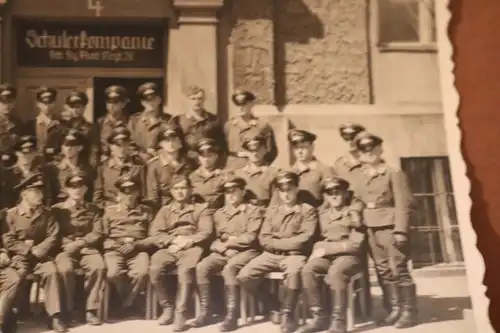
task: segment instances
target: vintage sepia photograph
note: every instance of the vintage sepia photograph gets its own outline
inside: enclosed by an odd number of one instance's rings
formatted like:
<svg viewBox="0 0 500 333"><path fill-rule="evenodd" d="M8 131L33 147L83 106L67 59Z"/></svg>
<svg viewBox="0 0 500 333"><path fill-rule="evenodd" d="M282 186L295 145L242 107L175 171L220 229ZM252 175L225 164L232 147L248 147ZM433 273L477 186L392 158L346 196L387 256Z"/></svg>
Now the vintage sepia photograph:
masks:
<svg viewBox="0 0 500 333"><path fill-rule="evenodd" d="M456 113L458 102L453 80L446 0L1 0L0 9L0 333L89 332L250 332L254 330L285 333L409 332L490 333L478 316L486 310L481 282L484 266L475 246L475 234L470 225L468 189Z"/></svg>

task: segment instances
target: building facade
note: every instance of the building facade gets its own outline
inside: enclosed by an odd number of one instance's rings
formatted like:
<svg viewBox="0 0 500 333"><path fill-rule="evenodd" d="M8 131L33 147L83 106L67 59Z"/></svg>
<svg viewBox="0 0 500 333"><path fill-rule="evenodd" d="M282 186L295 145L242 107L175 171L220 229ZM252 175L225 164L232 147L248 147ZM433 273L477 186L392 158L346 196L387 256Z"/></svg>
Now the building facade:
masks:
<svg viewBox="0 0 500 333"><path fill-rule="evenodd" d="M286 6L279 0L5 0L1 14L1 80L18 86L18 116L26 119L34 116L34 91L43 83L59 90L58 104L62 104L66 93L74 88L86 90L91 99L86 115L90 121L104 114L103 89L110 84L121 84L133 92L143 81L154 81L163 87L165 102L170 113L178 113L185 109L183 91L188 85L197 84L207 90L207 108L226 120L236 112L230 101L231 92L239 88L251 90L258 96L256 115L267 118L275 130L280 152L277 162L282 167L291 163L285 132L292 127L300 127L318 133L317 154L325 163L332 163L343 150L336 128L344 121L357 121L385 139L388 158L405 169L411 176L416 205L413 221L414 264L421 265L463 261L450 177L441 101L433 0L286 0ZM131 110L138 108L138 100L132 99Z"/></svg>

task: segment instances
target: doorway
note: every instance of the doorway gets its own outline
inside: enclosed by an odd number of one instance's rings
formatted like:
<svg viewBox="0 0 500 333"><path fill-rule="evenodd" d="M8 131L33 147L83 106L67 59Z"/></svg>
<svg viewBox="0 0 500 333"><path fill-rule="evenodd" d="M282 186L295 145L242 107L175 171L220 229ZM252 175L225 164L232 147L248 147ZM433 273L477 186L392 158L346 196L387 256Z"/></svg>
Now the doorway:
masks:
<svg viewBox="0 0 500 333"><path fill-rule="evenodd" d="M164 78L143 78L103 77L98 78L94 78L93 86L94 88L94 120L106 115L105 95L104 92L107 87L113 85L122 85L126 90L130 100L126 108L126 112L130 115L135 113L141 111L142 107L136 92L139 86L146 82L154 82L159 88L163 101L166 101L163 95L164 89Z"/></svg>

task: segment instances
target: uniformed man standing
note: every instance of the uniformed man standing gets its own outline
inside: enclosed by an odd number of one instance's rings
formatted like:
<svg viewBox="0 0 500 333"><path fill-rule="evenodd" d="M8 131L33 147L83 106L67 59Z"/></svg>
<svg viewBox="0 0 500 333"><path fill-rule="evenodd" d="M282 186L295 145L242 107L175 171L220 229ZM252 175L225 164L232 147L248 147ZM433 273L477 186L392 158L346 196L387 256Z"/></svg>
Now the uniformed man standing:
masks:
<svg viewBox="0 0 500 333"><path fill-rule="evenodd" d="M66 99L66 106L71 111L73 116L70 125L70 129L76 130L82 138L83 147L80 153L82 162L85 162L94 168L97 167L99 160L98 156L99 154L99 138L96 127L85 119L84 114L87 105L89 101L87 94L85 92L74 90L69 93Z"/></svg>
<svg viewBox="0 0 500 333"><path fill-rule="evenodd" d="M150 279L156 293L158 301L163 310L159 320L159 325L168 325L173 322L173 332L186 331L186 310L192 296L196 265L201 260L204 250L208 246L207 242L213 231L213 215L207 204L193 203L191 199L192 187L188 177L181 175L175 175L171 182L171 194L173 201L160 209L151 225L149 242L154 243L159 250L151 256ZM177 268L178 285L175 309L175 316L172 294L165 283L164 278L168 271Z"/></svg>
<svg viewBox="0 0 500 333"><path fill-rule="evenodd" d="M18 119L14 113L15 106L15 102L17 95L16 89L11 84L0 84L0 145L1 165L6 166L12 165L13 161L11 153L12 153L14 146L18 139L23 135L24 127L20 119Z"/></svg>
<svg viewBox="0 0 500 333"><path fill-rule="evenodd" d="M326 274L325 281L331 291L331 302L332 306L331 323L328 333L346 333L347 287L352 276L362 269L362 256L367 256L362 251L362 246L365 236L363 227L358 221L354 221L349 213L352 196L349 192L349 183L341 178L334 177L323 180L324 203L319 207L319 217L320 237L314 245L312 253L302 271L303 288L313 317L312 321L301 331L305 333L311 333L326 330L328 323L328 317L325 312L325 304L321 289L322 276Z"/></svg>
<svg viewBox="0 0 500 333"><path fill-rule="evenodd" d="M412 197L407 178L404 172L388 165L382 157L383 151L381 138L368 132L364 132L357 135L354 142L360 153L359 157L363 164L355 184L355 193L365 203L364 220L367 227L368 240L372 256L383 293L386 308L390 314L382 321L387 325L393 325L398 328L406 328L416 324L416 286L408 270L409 250L409 218L411 207Z"/></svg>
<svg viewBox="0 0 500 333"><path fill-rule="evenodd" d="M220 329L223 332L234 331L237 327L239 300L239 284L237 280L237 274L246 264L259 255L257 248L257 238L263 217L263 211L258 207L245 202L244 198L245 190L245 180L229 174L224 184L225 200L224 206L216 211L214 215L214 222L217 239L212 243L210 248L211 254L200 262L196 268L196 279L199 292L201 309L199 317L194 321L193 326L198 327L207 325L210 317L211 296L210 289L210 282L213 275L222 271L226 293L226 303L227 311L225 320Z"/></svg>
<svg viewBox="0 0 500 333"><path fill-rule="evenodd" d="M239 177L243 178L246 182L246 196L248 201L253 204L262 207L267 207L269 204L273 193L274 181L279 169L268 165L268 163L265 158L268 150L267 145L267 140L264 136L256 135L248 138L242 143L242 148L247 151L247 162L243 167L235 170L234 173Z"/></svg>
<svg viewBox="0 0 500 333"><path fill-rule="evenodd" d="M236 169L245 165L248 157L248 152L243 146L244 142L258 133L265 138L266 153L264 159L269 166L277 156L278 152L273 129L268 123L258 118L251 112L256 99L256 97L252 92L246 91L236 91L232 96L232 101L239 109L239 113L225 124L224 131L228 147L228 160L227 164L229 168Z"/></svg>
<svg viewBox="0 0 500 333"><path fill-rule="evenodd" d="M50 210L43 207L43 190L44 186L41 175L36 174L23 181L18 187L21 192L21 202L16 206L7 210L3 227L3 242L12 259L11 267L15 268L22 279L32 272L40 277L40 282L45 292L45 307L47 314L51 317L53 330L57 332L66 332L67 328L61 317L60 288L59 275L53 261L59 249L58 242L60 235L60 229Z"/></svg>
<svg viewBox="0 0 500 333"><path fill-rule="evenodd" d="M167 204L170 200L170 192L169 185L173 176L177 174L189 175L192 171L196 169L196 162L188 157L186 152L185 145L182 139L182 134L179 128L173 124L165 124L161 133L159 133L157 156L152 158L149 162L147 168L147 199L153 202L158 208Z"/></svg>
<svg viewBox="0 0 500 333"><path fill-rule="evenodd" d="M337 159L334 164L334 169L337 175L350 182L354 181L353 177L356 177L355 172L361 165L361 161L359 161L359 153L354 143L354 139L357 134L361 132L365 131L365 127L359 124L353 123L345 123L347 124L342 124L339 128L340 135L347 144L349 149L346 153L338 158Z"/></svg>
<svg viewBox="0 0 500 333"><path fill-rule="evenodd" d="M62 156L60 161L54 161L47 166L47 179L50 183L50 192L48 202L53 205L58 202L64 201L67 197L64 184L69 176L80 170L86 174L85 180L87 181L86 188L85 200L89 202L92 201L91 199L94 178L95 173L92 167L88 164L87 160L82 158L80 154L84 145L84 139L78 130L71 129L67 134L64 139L61 150L61 154Z"/></svg>
<svg viewBox="0 0 500 333"><path fill-rule="evenodd" d="M37 90L36 95L38 113L37 117L31 120L26 123L26 133L30 134L36 137L37 150L39 154L45 158L46 162L52 161L53 156L58 153L65 130L65 128L56 117L54 108L57 96L57 91L53 88L42 86Z"/></svg>
<svg viewBox="0 0 500 333"><path fill-rule="evenodd" d="M25 135L18 140L14 147L15 150L14 165L8 168L4 168L0 169L1 174L0 178L1 182L0 204L2 208L10 208L18 204L20 194L17 190L19 184L34 174L41 173L45 179L46 173L46 169L43 162L43 158L37 153L35 136ZM46 191L49 191L50 185L46 183L45 186Z"/></svg>
<svg viewBox="0 0 500 333"><path fill-rule="evenodd" d="M223 203L223 186L225 178L225 173L221 167L224 162L221 155L220 148L214 140L210 138L204 138L199 141L197 149L198 155L199 167L189 175L193 188L193 193L196 199L202 202L206 202L211 209L216 209L222 207Z"/></svg>
<svg viewBox="0 0 500 333"><path fill-rule="evenodd" d="M144 109L141 111L132 115L129 121L129 129L131 133L131 140L136 143L139 149L140 154L144 161L147 161L156 155L156 149L158 134L163 130L161 125L168 122L171 116L163 111L162 100L160 96L160 92L158 87L155 83L147 82L140 86L137 91L139 98Z"/></svg>
<svg viewBox="0 0 500 333"><path fill-rule="evenodd" d="M111 134L113 129L119 124L128 124L128 117L126 113L125 108L129 101L126 89L121 86L113 85L106 88L105 93L107 114L97 120L97 130L100 144L99 151L99 157L105 156L109 156L108 138Z"/></svg>
<svg viewBox="0 0 500 333"><path fill-rule="evenodd" d="M279 202L275 205L268 207L259 237L260 243L264 250L262 254L248 263L239 273L238 278L242 286L250 293L254 292L256 287L268 272L281 271L285 273L284 286L284 293L282 303L281 332L286 333L295 331L297 324L293 314L296 307L301 286L300 272L306 261L313 237L317 229L318 221L317 211L313 206L299 200L298 195L299 176L292 172L280 172L276 178L276 185L279 196ZM274 300L269 297L269 301Z"/></svg>
<svg viewBox="0 0 500 333"><path fill-rule="evenodd" d="M116 290L123 306L124 315L131 309L137 296L146 286L148 275L149 259L147 238L149 225L154 217L154 213L151 207L141 204L140 199L140 186L136 178L126 175L117 179L116 186L119 192L116 204L108 206L104 211L103 224L105 237L104 244L104 257L107 268L107 279Z"/></svg>
<svg viewBox="0 0 500 333"><path fill-rule="evenodd" d="M52 210L55 220L59 223L62 242L62 252L58 254L55 260L56 267L60 274L64 289L65 311L69 317L74 309L75 291L76 283L75 268L81 267L85 275L84 289L86 300L86 322L91 325L101 325L101 320L96 314L101 305L101 299L100 294L105 282L106 270L104 260L100 252L104 236L101 217L101 210L92 204L85 201L84 197L88 189L88 176L80 170L66 177L64 184L68 195L66 200L53 206Z"/></svg>
<svg viewBox="0 0 500 333"><path fill-rule="evenodd" d="M187 88L186 95L191 108L184 113L173 117L172 121L178 126L180 127L186 141L191 158L196 158L197 154L197 146L199 141L203 138L210 138L215 140L221 149L222 152L226 153L227 147L224 134L223 129L217 116L205 110L204 106L205 98L205 90L197 86L191 86Z"/></svg>
<svg viewBox="0 0 500 333"><path fill-rule="evenodd" d="M130 132L125 126L119 126L114 128L108 139L110 151L110 157L101 164L97 171L96 180L94 184L94 190L93 201L98 204L103 206L109 203L116 203L116 197L118 193L118 189L115 185L118 179L125 174L131 174L136 183L141 185L140 192L141 198L144 194L145 174L144 165L129 154L130 150Z"/></svg>

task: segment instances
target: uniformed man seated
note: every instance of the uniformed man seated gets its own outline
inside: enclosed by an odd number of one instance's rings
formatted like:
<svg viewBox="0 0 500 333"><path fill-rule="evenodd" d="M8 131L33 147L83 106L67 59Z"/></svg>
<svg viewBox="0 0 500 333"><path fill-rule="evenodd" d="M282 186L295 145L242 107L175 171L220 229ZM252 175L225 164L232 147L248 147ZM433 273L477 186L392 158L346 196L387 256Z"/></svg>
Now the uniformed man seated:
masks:
<svg viewBox="0 0 500 333"><path fill-rule="evenodd" d="M189 175L196 167L196 162L187 157L187 151L179 128L172 124L167 124L162 127L162 132L159 133L157 141L158 141L156 156L149 160L147 168L147 199L150 200L159 207L167 204L170 200L170 192L169 185L173 176L177 174Z"/></svg>
<svg viewBox="0 0 500 333"><path fill-rule="evenodd" d="M93 201L98 204L104 206L109 203L113 204L116 203L116 197L119 189L115 186L118 179L125 173L132 175L134 182L141 185L139 193L142 197L145 193L145 189L143 188L145 181L145 175L144 164L139 161L130 155L130 132L125 126L116 126L113 130L108 140L110 151L110 157L101 164L97 171L97 176L94 185L94 190Z"/></svg>
<svg viewBox="0 0 500 333"><path fill-rule="evenodd" d="M337 175L348 181L352 181L356 177L355 173L357 169L361 166L361 162L359 159L359 151L354 143L354 139L359 132L365 131L365 127L359 124L353 123L345 123L347 124L342 124L339 128L340 135L345 142L347 143L348 147L348 151L341 156L337 158L334 164L334 169Z"/></svg>
<svg viewBox="0 0 500 333"><path fill-rule="evenodd" d="M314 245L312 253L302 271L303 288L313 317L312 321L303 329L304 333L320 332L326 329L328 324L328 316L331 317L331 324L328 333L346 333L347 286L352 276L362 269L362 256L367 254L362 252L362 247L365 236L363 227L358 221L354 221L349 213L352 195L349 190L349 183L343 179L336 177L323 180L324 203L319 208L319 217L320 237ZM331 291L332 316L325 314L326 307L321 287L323 275L326 275L325 281Z"/></svg>
<svg viewBox="0 0 500 333"><path fill-rule="evenodd" d="M186 330L186 309L191 299L195 276L195 267L200 260L207 246L207 242L213 231L213 216L205 203L193 203L192 196L192 185L188 177L184 175L175 175L171 182L171 194L173 201L160 209L151 225L149 239L159 250L151 256L150 279L156 293L159 303L163 310L162 314L159 319L159 325L165 325L174 324L173 328L175 332ZM174 306L174 299L171 292L165 284L165 275L177 268L178 284L175 309L175 317L173 312Z"/></svg>
<svg viewBox="0 0 500 333"><path fill-rule="evenodd" d="M264 278L267 273L275 271L284 272L285 277L283 281L283 299L281 303L281 329L283 333L293 332L296 328L296 321L293 314L297 304L300 288L300 272L307 259L309 249L318 224L318 217L316 209L311 205L301 201L298 196L298 188L299 176L292 172L280 172L275 179L279 201L268 208L265 217L259 237L259 241L265 251L252 261L239 272L238 279L242 286L250 293L255 292L255 288ZM276 301L273 297L267 296L266 301Z"/></svg>
<svg viewBox="0 0 500 333"><path fill-rule="evenodd" d="M236 175L242 178L246 181L246 196L250 203L263 207L267 207L268 206L273 193L274 181L279 169L268 165L265 157L268 151L265 137L259 134L258 134L249 138L242 143L243 148L247 150L247 162L243 167L233 171Z"/></svg>
<svg viewBox="0 0 500 333"><path fill-rule="evenodd" d="M223 169L224 160L222 158L220 148L217 142L210 138L203 138L198 143L197 149L199 166L197 169L190 174L190 180L193 186L193 192L196 198L201 202L205 202L213 209L220 208L223 204L223 194L222 189L225 177L225 173Z"/></svg>
<svg viewBox="0 0 500 333"><path fill-rule="evenodd" d="M241 178L229 174L223 185L224 193L224 206L216 211L214 215L215 232L217 237L210 247L210 255L202 260L196 267L196 277L201 307L200 316L194 321L193 326L198 327L204 326L209 323L211 302L210 284L213 275L222 271L226 293L226 304L227 310L225 320L220 329L223 332L235 330L237 326L239 303L239 284L237 280L237 274L246 264L259 255L257 248L257 238L263 217L263 212L261 208L245 202L245 181Z"/></svg>
<svg viewBox="0 0 500 333"><path fill-rule="evenodd" d="M56 220L59 224L61 232L62 252L58 254L55 260L64 288L65 311L68 319L74 309L75 295L75 269L80 267L84 272L86 322L91 325L100 325L102 320L96 315L101 303L101 291L105 282L105 276L106 272L104 260L100 251L104 237L101 216L101 210L94 205L85 201L85 195L88 189L88 175L81 171L76 171L75 173L68 175L64 183L68 196L66 200L53 206L52 211Z"/></svg>
<svg viewBox="0 0 500 333"><path fill-rule="evenodd" d="M141 204L140 185L135 177L127 174L122 176L116 181L115 185L118 190L116 204L110 205L104 210L103 225L105 237L104 244L104 257L107 268L107 279L117 292L123 310L122 315L129 314L137 296L146 286L148 274L149 259L147 238L148 228L154 216L153 208Z"/></svg>
<svg viewBox="0 0 500 333"><path fill-rule="evenodd" d="M12 259L11 267L15 269L20 277L25 278L30 272L40 276L40 283L44 290L45 311L51 318L51 326L55 332L67 332L67 327L61 317L61 301L59 275L53 261L59 249L60 228L51 211L43 207L43 191L44 185L41 175L35 174L19 184L17 189L21 191L21 202L16 206L7 210L3 226L2 240Z"/></svg>

